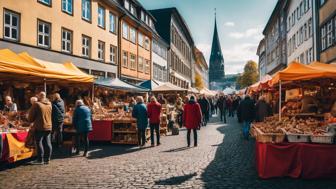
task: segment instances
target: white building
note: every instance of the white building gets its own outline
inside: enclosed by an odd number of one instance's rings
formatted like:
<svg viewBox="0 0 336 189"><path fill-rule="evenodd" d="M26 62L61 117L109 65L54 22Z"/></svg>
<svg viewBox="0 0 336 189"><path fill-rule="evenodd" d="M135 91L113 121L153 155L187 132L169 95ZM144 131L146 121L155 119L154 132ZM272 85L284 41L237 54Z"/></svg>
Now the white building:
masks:
<svg viewBox="0 0 336 189"><path fill-rule="evenodd" d="M257 51L257 55L259 56L258 68L259 72L259 79L263 78L267 73L266 65L267 67L266 60L266 48L265 39L262 39L259 43Z"/></svg>
<svg viewBox="0 0 336 189"><path fill-rule="evenodd" d="M153 37L152 48L152 73L153 73L152 78L153 79L157 81L163 82L167 82L168 80L168 71L167 66L168 68L167 58L168 44L166 44L158 35Z"/></svg>
<svg viewBox="0 0 336 189"><path fill-rule="evenodd" d="M293 61L297 61L301 63L308 64L316 60L316 43L316 36L314 30L316 26L316 22L315 18L316 18L315 4L315 0L289 0L288 4L287 13L287 62L290 63Z"/></svg>

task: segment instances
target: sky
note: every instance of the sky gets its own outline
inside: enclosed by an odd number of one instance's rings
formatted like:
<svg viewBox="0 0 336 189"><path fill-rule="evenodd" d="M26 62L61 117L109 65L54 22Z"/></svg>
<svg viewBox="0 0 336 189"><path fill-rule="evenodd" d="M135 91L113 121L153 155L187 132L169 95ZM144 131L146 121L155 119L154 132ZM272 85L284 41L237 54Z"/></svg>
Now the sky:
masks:
<svg viewBox="0 0 336 189"><path fill-rule="evenodd" d="M214 10L216 7L218 33L219 35L222 51L224 55L225 69L225 74L230 74L241 73L246 62L250 60L258 61L258 57L256 54L257 47L260 41L263 37L262 32L275 6L277 0L138 0L147 10L172 7L176 7L187 23L195 42L196 47L200 49L205 54L205 58L209 63L209 57L210 53L214 27Z"/></svg>

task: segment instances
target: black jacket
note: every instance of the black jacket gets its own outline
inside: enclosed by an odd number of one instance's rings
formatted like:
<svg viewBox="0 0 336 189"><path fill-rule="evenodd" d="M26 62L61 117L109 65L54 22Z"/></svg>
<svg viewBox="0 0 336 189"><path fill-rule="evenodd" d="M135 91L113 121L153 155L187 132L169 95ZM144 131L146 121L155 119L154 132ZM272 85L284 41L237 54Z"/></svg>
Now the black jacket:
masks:
<svg viewBox="0 0 336 189"><path fill-rule="evenodd" d="M255 118L256 113L255 112L255 105L253 100L249 97L245 97L245 99L241 101L240 106L239 104L237 115L238 113L238 118L239 122L243 122L245 121L252 122Z"/></svg>
<svg viewBox="0 0 336 189"><path fill-rule="evenodd" d="M199 100L200 108L201 106L201 111L204 113L209 111L210 106L209 101L205 98L203 98Z"/></svg>
<svg viewBox="0 0 336 189"><path fill-rule="evenodd" d="M64 121L65 111L64 101L62 100L56 100L52 102L52 121L53 125L55 124L62 123Z"/></svg>

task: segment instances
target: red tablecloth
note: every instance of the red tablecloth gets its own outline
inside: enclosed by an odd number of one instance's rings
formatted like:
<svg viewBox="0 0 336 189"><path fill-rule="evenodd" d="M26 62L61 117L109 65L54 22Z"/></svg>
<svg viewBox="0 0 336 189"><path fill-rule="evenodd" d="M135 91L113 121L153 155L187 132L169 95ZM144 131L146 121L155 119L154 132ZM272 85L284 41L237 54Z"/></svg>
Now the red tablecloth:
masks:
<svg viewBox="0 0 336 189"><path fill-rule="evenodd" d="M258 173L259 177L266 179L266 178L279 177L284 177L288 176L294 178L303 178L307 179L322 178L336 178L336 145L313 144L303 143L290 143L272 144L262 143L256 142L256 166Z"/></svg>
<svg viewBox="0 0 336 189"><path fill-rule="evenodd" d="M89 140L92 141L111 141L112 139L112 121L108 120L94 120L92 124L93 128L92 132L89 133Z"/></svg>
<svg viewBox="0 0 336 189"><path fill-rule="evenodd" d="M24 159L32 157L34 155L34 151L33 149L29 149L24 146L25 141L28 134L28 132L19 132L15 133L2 133L1 136L3 144L2 155L2 157L0 157L0 161L15 162L15 161Z"/></svg>

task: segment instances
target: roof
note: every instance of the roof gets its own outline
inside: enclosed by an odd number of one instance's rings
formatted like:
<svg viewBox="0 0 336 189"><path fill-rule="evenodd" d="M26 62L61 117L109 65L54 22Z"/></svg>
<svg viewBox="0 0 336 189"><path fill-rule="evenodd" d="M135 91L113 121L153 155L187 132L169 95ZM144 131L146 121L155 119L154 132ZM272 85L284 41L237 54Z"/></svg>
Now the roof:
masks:
<svg viewBox="0 0 336 189"><path fill-rule="evenodd" d="M131 84L128 83L121 80L117 78L111 79L112 78L109 78L105 79L100 79L95 81L95 85L98 86L104 87L112 89L121 90L137 92L146 92L149 90L142 87Z"/></svg>
<svg viewBox="0 0 336 189"><path fill-rule="evenodd" d="M194 49L194 52L196 60L195 63L198 63L202 65L208 70L208 65L206 61L202 52L196 47L192 48Z"/></svg>
<svg viewBox="0 0 336 189"><path fill-rule="evenodd" d="M149 10L150 13L155 17L157 21L155 24L156 30L159 34L166 42L166 43L170 44L171 40L170 38L170 34L171 28L170 29L171 23L171 19L174 15L175 16L177 21L180 25L186 37L190 44L194 45L194 41L193 40L192 35L184 19L179 12L176 7L173 7L169 8L165 8L161 9Z"/></svg>
<svg viewBox="0 0 336 189"><path fill-rule="evenodd" d="M264 44L264 47L266 45L265 42L265 38L263 38L259 43L257 50L257 53L256 54L260 56L261 54L261 48ZM265 47L264 49L266 49Z"/></svg>
<svg viewBox="0 0 336 189"><path fill-rule="evenodd" d="M285 3L287 4L287 0L278 0L276 5L272 12L272 13L263 31L263 34L266 35L266 32L267 30L270 26L275 18L278 18L278 14L282 8Z"/></svg>
<svg viewBox="0 0 336 189"><path fill-rule="evenodd" d="M154 92L173 92L177 91L176 92L180 91L181 92L186 91L188 90L174 85L168 82L165 83L156 87L151 90Z"/></svg>

